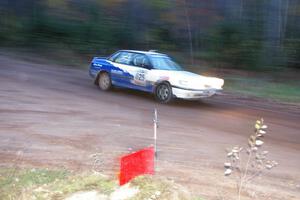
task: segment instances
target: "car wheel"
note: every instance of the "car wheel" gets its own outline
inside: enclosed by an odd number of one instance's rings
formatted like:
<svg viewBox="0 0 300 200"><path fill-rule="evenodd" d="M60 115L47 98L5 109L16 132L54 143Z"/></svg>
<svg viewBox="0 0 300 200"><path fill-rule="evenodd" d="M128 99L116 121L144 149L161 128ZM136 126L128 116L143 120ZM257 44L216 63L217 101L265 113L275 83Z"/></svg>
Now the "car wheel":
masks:
<svg viewBox="0 0 300 200"><path fill-rule="evenodd" d="M162 103L167 103L171 101L173 97L172 90L171 86L167 83L163 83L159 84L156 88L155 92L155 96L158 101Z"/></svg>
<svg viewBox="0 0 300 200"><path fill-rule="evenodd" d="M107 72L104 72L100 73L98 80L98 85L101 90L106 91L110 89L112 85L111 83L111 79L109 74Z"/></svg>

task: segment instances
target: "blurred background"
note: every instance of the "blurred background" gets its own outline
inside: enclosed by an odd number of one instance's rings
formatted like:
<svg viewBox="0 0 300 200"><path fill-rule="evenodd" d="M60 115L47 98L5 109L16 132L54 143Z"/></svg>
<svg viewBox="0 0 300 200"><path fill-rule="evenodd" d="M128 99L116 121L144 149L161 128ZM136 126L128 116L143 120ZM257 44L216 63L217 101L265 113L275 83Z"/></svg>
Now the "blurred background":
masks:
<svg viewBox="0 0 300 200"><path fill-rule="evenodd" d="M266 72L281 74L286 71L285 81L292 78L296 81L300 64L300 0L147 0L0 0L0 48L14 51L33 52L55 60L63 61L71 65L87 65L93 56L108 55L119 49L129 49L144 50L155 49L173 56L182 64L193 71L200 71L204 69L235 70L240 70L248 72Z"/></svg>
<svg viewBox="0 0 300 200"><path fill-rule="evenodd" d="M41 58L50 63L75 67L87 68L93 56L107 56L117 50L122 49L148 50L153 49L169 54L182 65L189 70L206 75L218 76L225 79L225 91L230 92L288 102L300 102L300 22L300 0L294 0L133 0L0 0L0 54L10 52L14 58L18 55L30 60Z"/></svg>

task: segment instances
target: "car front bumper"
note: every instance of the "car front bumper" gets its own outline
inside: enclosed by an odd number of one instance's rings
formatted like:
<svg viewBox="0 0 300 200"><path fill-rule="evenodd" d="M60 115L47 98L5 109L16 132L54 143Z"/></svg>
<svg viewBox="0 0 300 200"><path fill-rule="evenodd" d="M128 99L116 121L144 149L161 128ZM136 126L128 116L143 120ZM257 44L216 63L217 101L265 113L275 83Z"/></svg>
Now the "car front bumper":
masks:
<svg viewBox="0 0 300 200"><path fill-rule="evenodd" d="M194 100L203 98L210 97L216 94L221 93L222 89L210 89L196 90L192 90L175 87L172 87L172 92L175 97L178 98Z"/></svg>

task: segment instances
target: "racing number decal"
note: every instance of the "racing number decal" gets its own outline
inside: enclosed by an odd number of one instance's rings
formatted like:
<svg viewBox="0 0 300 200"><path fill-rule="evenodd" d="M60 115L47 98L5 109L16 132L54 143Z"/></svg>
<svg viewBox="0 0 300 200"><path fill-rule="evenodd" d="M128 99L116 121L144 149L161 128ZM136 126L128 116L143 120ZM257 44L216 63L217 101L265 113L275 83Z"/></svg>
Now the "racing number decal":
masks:
<svg viewBox="0 0 300 200"><path fill-rule="evenodd" d="M145 81L145 72L144 71L140 71L139 73L138 71L135 77L136 80L141 81Z"/></svg>
<svg viewBox="0 0 300 200"><path fill-rule="evenodd" d="M145 86L146 84L146 78L145 80L146 71L142 70L140 71L138 71L135 76L134 78L134 82L136 85L140 85Z"/></svg>

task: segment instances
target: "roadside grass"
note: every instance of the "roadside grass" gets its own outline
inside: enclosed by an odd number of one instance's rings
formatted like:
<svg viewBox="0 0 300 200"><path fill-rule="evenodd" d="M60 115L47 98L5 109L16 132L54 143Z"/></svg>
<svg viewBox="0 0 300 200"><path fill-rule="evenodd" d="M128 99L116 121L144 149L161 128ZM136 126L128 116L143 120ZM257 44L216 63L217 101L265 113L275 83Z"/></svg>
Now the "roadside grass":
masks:
<svg viewBox="0 0 300 200"><path fill-rule="evenodd" d="M55 182L55 183L50 185L47 189L47 190L52 192L52 194L53 194L51 199L62 199L68 195L78 191L83 191L96 190L103 194L105 194L109 195L114 189L117 185L118 184L114 181L110 180L98 174L82 174L78 175L72 175L67 178L67 179Z"/></svg>
<svg viewBox="0 0 300 200"><path fill-rule="evenodd" d="M79 174L79 175L68 172L64 170L30 169L32 170L24 169L20 170L4 169L0 169L0 200L23 199L33 200L51 199L56 200L63 199L70 194L78 191L82 191L91 190L95 189L104 194L108 194L112 192L117 185L116 182L110 180L98 174L91 173L89 174Z"/></svg>
<svg viewBox="0 0 300 200"><path fill-rule="evenodd" d="M264 79L245 77L225 77L225 81L224 90L227 91L237 93L248 96L252 96L264 98L273 100L278 101L290 103L300 103L300 80L281 82L273 81L268 79Z"/></svg>
<svg viewBox="0 0 300 200"><path fill-rule="evenodd" d="M0 200L49 200L47 199L55 200L62 200L78 192L91 191L96 191L100 194L104 195L108 198L112 193L117 192L121 188L118 186L117 179L113 180L99 173L93 172L85 172L77 173L64 170L34 169L16 169L0 168ZM204 200L201 198L193 198L189 192L184 187L162 177L152 176L140 176L130 182L130 187L138 188L139 192L134 196L129 199L132 200L141 200L145 199L158 200L170 200L168 199L177 200Z"/></svg>
<svg viewBox="0 0 300 200"><path fill-rule="evenodd" d="M139 188L140 192L134 197L129 200L138 200L149 199L153 200L157 199L162 200L170 200L168 199L177 200L188 200L192 199L191 196L187 190L181 186L171 181L161 178L149 176L140 176L142 177L138 177L131 182L132 185Z"/></svg>

